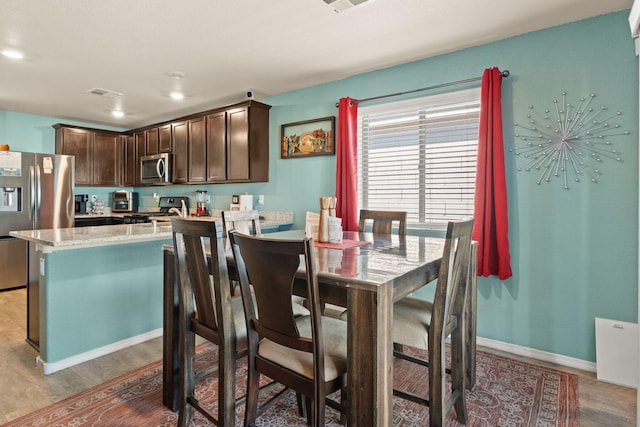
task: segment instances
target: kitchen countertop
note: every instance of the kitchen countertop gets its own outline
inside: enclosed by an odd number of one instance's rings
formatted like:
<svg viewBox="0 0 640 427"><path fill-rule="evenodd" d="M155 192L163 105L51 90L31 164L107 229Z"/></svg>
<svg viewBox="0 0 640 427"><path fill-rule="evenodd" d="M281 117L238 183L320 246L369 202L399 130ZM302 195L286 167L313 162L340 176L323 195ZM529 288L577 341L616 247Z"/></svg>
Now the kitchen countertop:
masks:
<svg viewBox="0 0 640 427"><path fill-rule="evenodd" d="M151 217L159 220L155 223L107 225L98 226L35 230L11 231L9 235L36 243L43 252L89 247L172 239L172 230L170 222L171 216ZM282 226L289 226L293 224L293 214L289 212L260 212L266 218L260 222L263 231L277 231ZM186 219L212 221L221 219L219 217L199 217L191 216ZM125 214L114 214L112 215L92 215L95 216L117 216ZM81 217L93 217L90 215L84 215Z"/></svg>
<svg viewBox="0 0 640 427"><path fill-rule="evenodd" d="M116 244L132 243L156 240L172 239L172 229L169 223L128 224L52 229L16 231L11 231L9 235L38 244L40 249L45 252L60 249L72 249L96 246L104 246Z"/></svg>

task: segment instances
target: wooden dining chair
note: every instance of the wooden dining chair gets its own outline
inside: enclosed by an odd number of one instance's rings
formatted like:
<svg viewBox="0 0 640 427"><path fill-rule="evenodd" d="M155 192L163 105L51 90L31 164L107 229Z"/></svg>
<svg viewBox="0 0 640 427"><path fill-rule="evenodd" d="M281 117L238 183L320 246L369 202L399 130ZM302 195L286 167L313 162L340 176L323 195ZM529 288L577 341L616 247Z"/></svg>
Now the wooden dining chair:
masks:
<svg viewBox="0 0 640 427"><path fill-rule="evenodd" d="M256 210L240 210L236 211L223 211L222 215L225 232L228 234L230 230L236 230L244 234L250 234L258 236L262 234L259 218L259 212Z"/></svg>
<svg viewBox="0 0 640 427"><path fill-rule="evenodd" d="M471 252L471 234L474 220L457 222L449 222L447 230L444 249L433 302L410 296L402 299L394 304L393 339L395 344L427 350L428 361L405 352L394 346L394 356L428 367L428 397L403 390L394 388L394 395L411 401L429 406L430 426L443 426L449 408L454 407L458 421L464 424L467 418L465 397L466 393L465 380L467 368L465 343L468 330L465 324L465 302L468 283ZM445 341L451 336L451 391L447 398L445 376L446 372Z"/></svg>
<svg viewBox="0 0 640 427"><path fill-rule="evenodd" d="M250 235L261 236L262 234L259 217L259 212L256 210L245 210L241 211L223 211L222 215L225 232L227 236L230 231L235 230L241 233ZM296 316L307 315L308 311L305 307L306 302L304 298L297 296L293 296L294 306ZM236 278L233 278L232 288L236 288L238 284Z"/></svg>
<svg viewBox="0 0 640 427"><path fill-rule="evenodd" d="M371 230L374 234L392 234L394 223L397 223L397 234L402 236L406 234L406 224L407 212L403 211L392 211L370 210L361 209L359 215L358 231L366 231L368 223L372 221Z"/></svg>
<svg viewBox="0 0 640 427"><path fill-rule="evenodd" d="M359 218L358 231L362 232L369 230L375 234L389 235L394 234L394 230L401 237L406 235L406 222L407 212L403 211L394 211L368 210L362 209L359 213ZM347 320L347 312L345 308L334 304L325 303L324 306L325 313L343 320Z"/></svg>
<svg viewBox="0 0 640 427"><path fill-rule="evenodd" d="M179 383L180 389L178 426L185 427L189 425L194 407L210 421L221 426L235 426L236 359L247 354L247 338L243 304L240 297L232 297L224 251L223 226L221 221L198 221L173 218L171 222L172 226L175 257L175 268L179 291L179 350L180 356ZM197 379L216 370L219 374L218 383L218 411L217 415L195 398L194 390ZM196 334L218 346L218 364L196 373L195 364L195 338ZM211 263L209 267L205 238L210 240Z"/></svg>
<svg viewBox="0 0 640 427"><path fill-rule="evenodd" d="M233 231L230 235L231 244L240 280L241 292L245 306L249 353L248 358L248 380L245 425L253 425L260 414L257 407L259 378L262 374L292 389L311 400L311 425L323 427L325 416L325 403L344 412L344 406L325 397L344 387L347 364L347 331L345 322L321 316L318 283L312 239L294 240L277 240L244 235ZM294 281L299 278L298 271L304 265L310 315L298 317L294 315L291 299ZM249 276L255 295L257 311L250 303L250 290Z"/></svg>

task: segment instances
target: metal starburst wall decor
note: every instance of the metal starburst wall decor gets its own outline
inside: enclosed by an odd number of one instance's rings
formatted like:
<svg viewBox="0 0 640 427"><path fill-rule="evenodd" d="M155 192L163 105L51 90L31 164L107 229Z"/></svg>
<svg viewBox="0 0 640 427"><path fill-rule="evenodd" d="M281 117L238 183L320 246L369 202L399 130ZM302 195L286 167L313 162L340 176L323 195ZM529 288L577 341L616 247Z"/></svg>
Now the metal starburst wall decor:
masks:
<svg viewBox="0 0 640 427"><path fill-rule="evenodd" d="M524 142L524 147L509 150L528 159L527 163L516 170L534 171L537 175L537 184L550 181L552 176L563 178L564 188L568 190L570 181L580 182L584 176L592 182L597 183L600 172L596 166L606 158L622 162L619 152L612 145L610 138L629 134L628 130L623 132L619 123L621 112L609 113L606 107L593 108L591 105L596 95L592 93L587 99L581 98L576 106L566 102L566 93L562 92L562 101L553 100L555 111L546 108L542 116L531 104L526 126L514 122L517 138Z"/></svg>

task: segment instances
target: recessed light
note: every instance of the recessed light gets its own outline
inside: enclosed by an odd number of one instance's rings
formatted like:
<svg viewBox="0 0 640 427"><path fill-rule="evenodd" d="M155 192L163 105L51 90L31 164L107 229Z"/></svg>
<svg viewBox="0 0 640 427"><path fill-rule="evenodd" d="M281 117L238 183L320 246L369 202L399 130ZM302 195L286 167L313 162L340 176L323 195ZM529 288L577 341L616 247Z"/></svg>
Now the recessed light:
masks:
<svg viewBox="0 0 640 427"><path fill-rule="evenodd" d="M111 114L112 114L112 116L116 118L120 118L124 117L125 113L123 111L119 110L113 110Z"/></svg>
<svg viewBox="0 0 640 427"><path fill-rule="evenodd" d="M175 72L166 73L171 77L177 79L181 79L186 77L186 73L181 71L173 71Z"/></svg>
<svg viewBox="0 0 640 427"><path fill-rule="evenodd" d="M170 97L175 100L183 100L185 96L184 95L182 92L179 92L175 91L170 93Z"/></svg>
<svg viewBox="0 0 640 427"><path fill-rule="evenodd" d="M25 55L18 51L6 49L2 51L2 54L6 57L13 59L23 59Z"/></svg>

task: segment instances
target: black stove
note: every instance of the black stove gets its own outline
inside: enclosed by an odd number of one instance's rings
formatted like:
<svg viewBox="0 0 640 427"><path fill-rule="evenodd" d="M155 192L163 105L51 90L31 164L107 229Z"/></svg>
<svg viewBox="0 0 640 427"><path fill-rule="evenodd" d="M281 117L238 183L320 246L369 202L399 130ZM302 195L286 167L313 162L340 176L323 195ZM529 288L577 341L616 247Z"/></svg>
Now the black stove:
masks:
<svg viewBox="0 0 640 427"><path fill-rule="evenodd" d="M151 222L149 215L143 214L132 214L128 215L124 215L123 217L125 225L126 224L130 224L147 223Z"/></svg>
<svg viewBox="0 0 640 427"><path fill-rule="evenodd" d="M137 213L128 215L124 215L124 224L151 223L151 217L172 216L177 216L176 212L168 212L172 208L176 208L181 211L182 204L182 200L184 200L188 210L189 206L189 197L160 197L159 204L159 212Z"/></svg>
<svg viewBox="0 0 640 427"><path fill-rule="evenodd" d="M189 198L185 196L186 197L160 197L159 202L159 212L152 215L155 216L160 216L173 215L173 213L169 213L169 209L176 208L179 212L182 207L182 201L184 201L188 211L189 207Z"/></svg>

